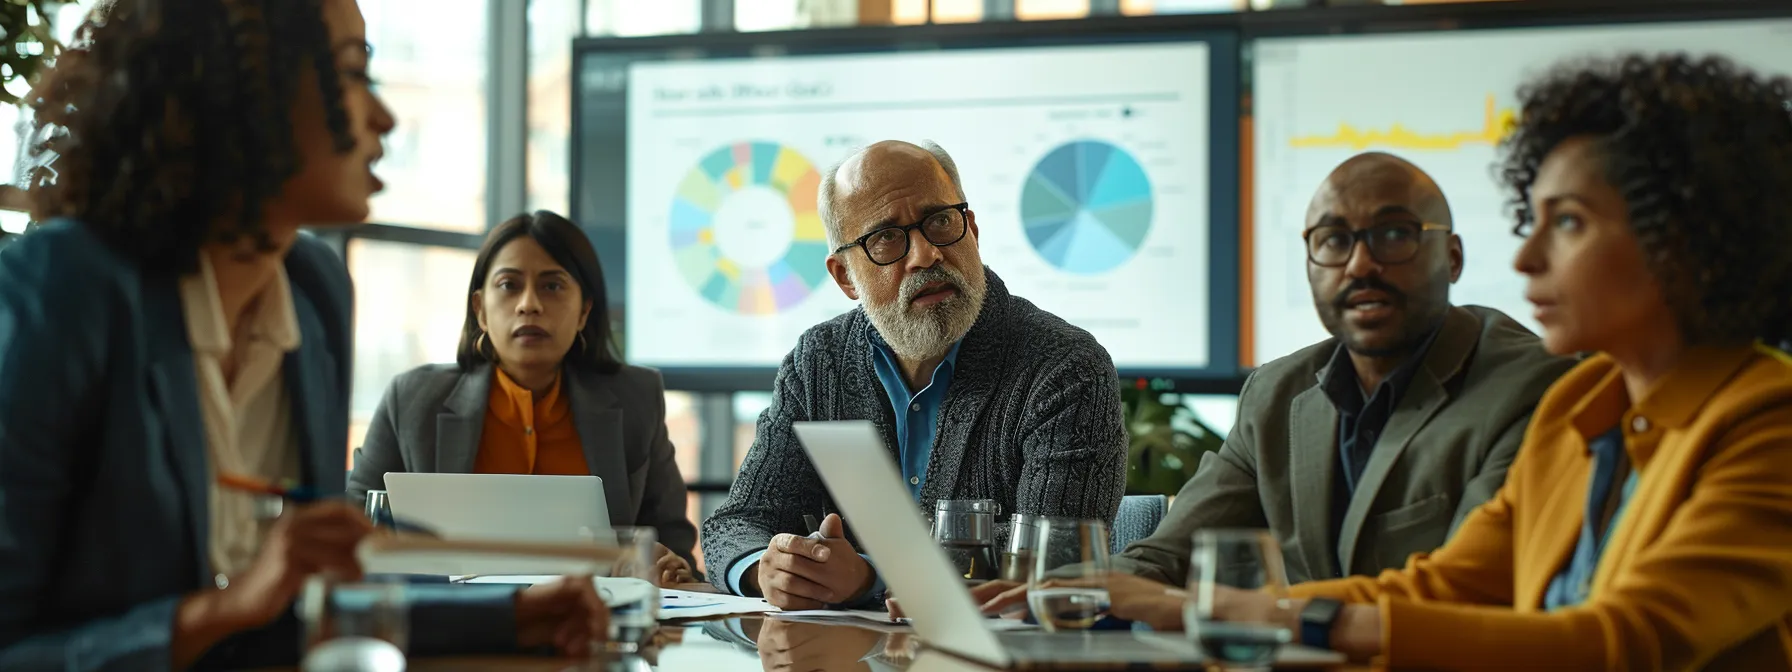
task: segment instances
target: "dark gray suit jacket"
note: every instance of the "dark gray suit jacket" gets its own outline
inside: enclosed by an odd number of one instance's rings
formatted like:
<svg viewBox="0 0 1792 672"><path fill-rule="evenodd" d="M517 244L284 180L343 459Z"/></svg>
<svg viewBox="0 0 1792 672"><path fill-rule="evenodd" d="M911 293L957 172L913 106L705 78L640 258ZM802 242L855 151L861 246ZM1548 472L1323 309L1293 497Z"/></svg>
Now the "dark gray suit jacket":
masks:
<svg viewBox="0 0 1792 672"><path fill-rule="evenodd" d="M697 531L687 517L687 490L666 431L664 387L660 374L651 369L626 365L614 375L568 369L564 374L564 388L591 475L602 478L611 525L655 527L660 542L695 565L692 553ZM384 489L384 475L390 472L471 473L474 468L494 374L490 364L463 373L455 364L421 366L395 378L381 400L362 446L358 448L348 487L351 497L363 497L369 489Z"/></svg>
<svg viewBox="0 0 1792 672"><path fill-rule="evenodd" d="M1013 295L993 272L986 272L988 292L982 313L961 343L953 378L939 412L937 433L919 503L929 513L937 499L993 498L1003 508L997 543L1005 545L1006 515L1012 512L1112 520L1124 491L1127 437L1123 427L1116 371L1106 351L1087 333ZM803 516L838 511L796 437L791 423L815 420L870 420L876 425L894 461L897 457L894 411L872 365L871 324L861 307L809 329L785 359L775 379L772 405L759 417L755 441L725 502L703 525L704 550L711 582L726 591L728 569L739 559L766 548L775 533L806 533ZM847 520L848 538L853 538L852 521Z"/></svg>
<svg viewBox="0 0 1792 672"><path fill-rule="evenodd" d="M175 609L184 594L216 587L206 548L209 532L207 451L192 353L175 274L146 272L108 247L81 224L60 220L24 236L0 253L0 670L167 670ZM282 372L290 397L304 484L325 497L343 493L343 439L348 432L352 291L342 260L316 239L302 235L284 260L301 333L301 346L285 357ZM513 589L494 591L414 585L411 650L417 654L492 651L514 646ZM230 669L292 665L299 660L300 625L291 611L262 629L239 634L209 651L198 667Z"/></svg>
<svg viewBox="0 0 1792 672"><path fill-rule="evenodd" d="M1411 554L1439 548L1466 514L1492 496L1501 485L1520 444L1532 410L1546 388L1573 363L1547 354L1536 336L1498 310L1453 306L1376 444L1335 539L1331 533L1338 462L1338 413L1319 385L1339 342L1333 338L1262 366L1249 377L1240 396L1238 420L1220 450L1204 457L1195 476L1182 488L1155 534L1130 546L1115 561L1116 568L1167 583L1186 582L1195 531L1206 528L1268 528L1280 543L1291 583L1373 573L1402 566Z"/></svg>

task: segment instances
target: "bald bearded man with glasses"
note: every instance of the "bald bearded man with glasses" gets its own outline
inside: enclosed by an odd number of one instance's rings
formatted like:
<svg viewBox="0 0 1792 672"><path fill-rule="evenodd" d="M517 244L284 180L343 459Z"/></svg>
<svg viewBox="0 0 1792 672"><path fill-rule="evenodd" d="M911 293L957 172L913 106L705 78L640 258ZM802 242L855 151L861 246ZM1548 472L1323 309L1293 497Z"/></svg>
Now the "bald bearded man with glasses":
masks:
<svg viewBox="0 0 1792 672"><path fill-rule="evenodd" d="M1303 232L1309 282L1319 318L1334 337L1259 367L1245 383L1234 428L1219 451L1206 456L1155 533L1115 558L1116 569L1179 586L1186 581L1194 531L1211 528L1268 528L1280 542L1290 583L1374 573L1404 565L1412 554L1439 548L1460 521L1502 486L1534 407L1547 387L1572 364L1543 352L1539 338L1500 311L1478 306L1451 306L1448 287L1460 276L1465 256L1444 195L1429 175L1404 159L1382 153L1365 153L1339 164L1312 198Z"/></svg>
<svg viewBox="0 0 1792 672"><path fill-rule="evenodd" d="M759 417L756 438L724 505L702 526L707 573L718 587L736 594L762 596L785 610L876 603L883 593L870 560L859 555L839 516L826 515L818 539L806 538L805 517L837 510L793 432L792 422L827 420L870 420L877 426L918 507L930 512L938 499L990 499L1006 514L1019 513L1112 520L1124 492L1126 437L1122 422L1117 375L1109 355L1088 333L1009 293L1000 278L980 261L976 220L951 157L936 145L889 141L870 145L827 173L819 190L820 211L834 252L825 262L836 284L860 307L808 330L785 359L775 379L773 404ZM997 547L1006 543L1007 525L1001 521L994 534Z"/></svg>

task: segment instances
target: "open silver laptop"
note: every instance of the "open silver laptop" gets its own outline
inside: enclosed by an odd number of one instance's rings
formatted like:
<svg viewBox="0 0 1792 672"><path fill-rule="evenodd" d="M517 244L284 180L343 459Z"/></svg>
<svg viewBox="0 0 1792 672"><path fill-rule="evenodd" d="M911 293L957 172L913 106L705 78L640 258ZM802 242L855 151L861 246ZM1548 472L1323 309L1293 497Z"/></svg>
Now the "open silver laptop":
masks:
<svg viewBox="0 0 1792 672"><path fill-rule="evenodd" d="M445 538L548 542L577 542L606 538L611 532L603 483L600 477L490 474L392 473L384 476L393 516L427 526Z"/></svg>
<svg viewBox="0 0 1792 672"><path fill-rule="evenodd" d="M864 421L793 423L796 434L864 550L875 559L884 582L898 596L918 635L929 646L987 665L1005 668L1047 668L1066 664L1080 668L1150 664L1195 664L1204 660L1197 647L1180 633L1100 632L1069 635L993 631L988 625L943 551L935 544L872 424ZM1341 654L1308 647L1286 646L1278 652L1276 667L1330 666L1345 662Z"/></svg>

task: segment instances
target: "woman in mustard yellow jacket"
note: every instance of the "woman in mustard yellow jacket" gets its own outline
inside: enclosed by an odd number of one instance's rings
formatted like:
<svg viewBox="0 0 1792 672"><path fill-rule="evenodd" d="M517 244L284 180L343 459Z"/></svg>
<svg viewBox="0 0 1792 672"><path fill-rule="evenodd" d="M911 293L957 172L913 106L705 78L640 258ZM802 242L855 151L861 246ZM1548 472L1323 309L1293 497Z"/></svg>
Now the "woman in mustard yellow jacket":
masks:
<svg viewBox="0 0 1792 672"><path fill-rule="evenodd" d="M1257 593L1225 592L1219 617L1280 616L1306 644L1327 646L1390 668L1445 670L1788 670L1792 664L1792 360L1759 342L1778 342L1792 310L1792 81L1755 75L1725 60L1668 55L1565 65L1523 89L1521 119L1505 146L1500 176L1512 191L1523 243L1515 261L1552 353L1595 353L1559 380L1541 400L1503 490L1465 520L1447 545L1382 575L1296 585L1285 602ZM1115 614L1179 627L1181 592L1121 579L1114 583Z"/></svg>

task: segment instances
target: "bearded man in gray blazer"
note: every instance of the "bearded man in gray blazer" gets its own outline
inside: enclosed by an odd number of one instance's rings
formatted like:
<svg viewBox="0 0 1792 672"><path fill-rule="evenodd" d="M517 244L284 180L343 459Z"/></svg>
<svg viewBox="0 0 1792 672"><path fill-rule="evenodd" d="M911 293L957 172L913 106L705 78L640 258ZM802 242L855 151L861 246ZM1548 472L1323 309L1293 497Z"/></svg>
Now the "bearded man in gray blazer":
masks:
<svg viewBox="0 0 1792 672"><path fill-rule="evenodd" d="M774 605L793 610L875 601L882 591L870 561L859 555L837 515L827 514L820 527L824 540L807 539L804 517L835 509L792 429L794 421L869 420L876 425L919 507L930 511L938 499L992 499L1004 512L1112 520L1124 491L1126 446L1116 372L1108 353L1086 332L1008 292L1002 280L980 262L977 225L951 157L937 146L888 141L871 145L828 172L819 189L819 205L833 252L825 262L838 287L861 306L806 331L778 370L772 405L759 417L756 438L726 501L702 527L702 545L712 583L732 593L764 596ZM1004 523L996 531L996 544L1005 543Z"/></svg>
<svg viewBox="0 0 1792 672"><path fill-rule="evenodd" d="M1404 565L1410 555L1440 547L1464 516L1501 488L1538 398L1572 362L1545 354L1537 337L1503 313L1484 307L1451 307L1447 290L1460 274L1465 257L1443 193L1428 175L1403 159L1372 152L1351 158L1333 171L1310 204L1305 231L1308 276L1318 314L1332 338L1259 367L1240 393L1238 420L1219 452L1207 455L1153 535L1130 546L1115 562L1117 569L1174 585L1186 582L1194 532L1206 528L1267 528L1280 541L1290 583L1374 573Z"/></svg>

